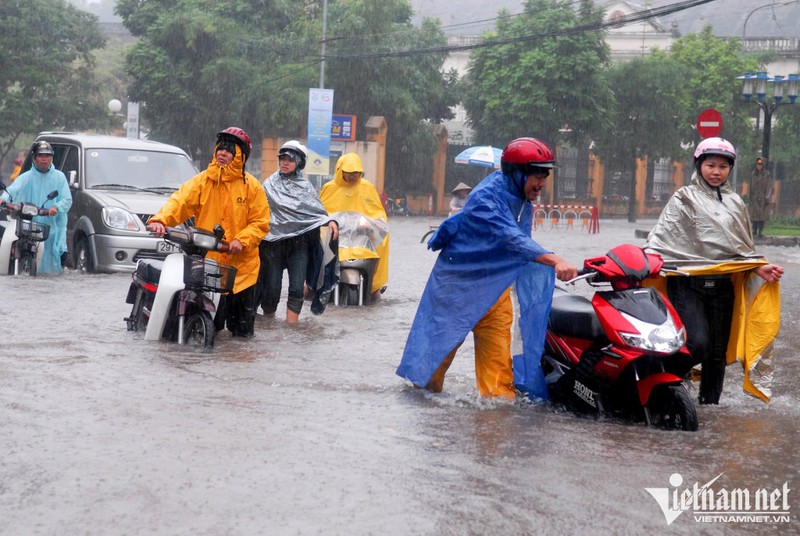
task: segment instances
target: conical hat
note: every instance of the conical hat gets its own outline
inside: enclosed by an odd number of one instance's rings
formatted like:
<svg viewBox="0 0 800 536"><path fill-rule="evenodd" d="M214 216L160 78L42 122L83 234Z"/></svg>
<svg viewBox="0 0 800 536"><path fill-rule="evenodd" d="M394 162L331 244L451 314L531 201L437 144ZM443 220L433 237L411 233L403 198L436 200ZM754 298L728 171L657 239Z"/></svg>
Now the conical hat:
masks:
<svg viewBox="0 0 800 536"><path fill-rule="evenodd" d="M472 190L472 187L462 182L461 182L450 192L455 193L458 191L463 190Z"/></svg>

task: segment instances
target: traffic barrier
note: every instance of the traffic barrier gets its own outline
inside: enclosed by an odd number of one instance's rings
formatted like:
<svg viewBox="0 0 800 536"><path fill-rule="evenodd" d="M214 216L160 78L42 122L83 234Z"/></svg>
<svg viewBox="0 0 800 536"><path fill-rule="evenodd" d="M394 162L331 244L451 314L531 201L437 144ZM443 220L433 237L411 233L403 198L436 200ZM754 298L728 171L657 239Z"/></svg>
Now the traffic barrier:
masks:
<svg viewBox="0 0 800 536"><path fill-rule="evenodd" d="M580 225L579 231L587 231L590 235L599 233L599 225L598 210L596 206L560 205L549 205L537 204L533 206L533 224L534 230L547 229L554 229L575 230L577 221Z"/></svg>

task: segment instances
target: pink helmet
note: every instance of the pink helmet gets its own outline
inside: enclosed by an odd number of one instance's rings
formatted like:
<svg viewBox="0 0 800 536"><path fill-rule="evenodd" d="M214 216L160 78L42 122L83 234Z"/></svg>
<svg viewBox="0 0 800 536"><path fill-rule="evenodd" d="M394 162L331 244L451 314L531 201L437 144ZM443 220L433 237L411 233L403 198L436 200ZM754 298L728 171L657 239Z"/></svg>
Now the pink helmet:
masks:
<svg viewBox="0 0 800 536"><path fill-rule="evenodd" d="M721 156L730 160L732 166L736 158L736 150L730 142L720 137L712 137L704 140L697 145L694 154L694 159L696 163L701 156Z"/></svg>

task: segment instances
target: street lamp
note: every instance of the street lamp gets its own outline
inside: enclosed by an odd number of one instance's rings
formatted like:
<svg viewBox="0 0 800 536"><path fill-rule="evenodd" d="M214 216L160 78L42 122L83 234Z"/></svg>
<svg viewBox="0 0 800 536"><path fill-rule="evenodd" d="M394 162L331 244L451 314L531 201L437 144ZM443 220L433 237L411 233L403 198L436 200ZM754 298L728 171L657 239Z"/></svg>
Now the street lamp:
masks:
<svg viewBox="0 0 800 536"><path fill-rule="evenodd" d="M758 105L764 114L764 121L762 145L762 155L769 163L769 151L772 121L772 115L777 108L784 104L795 104L798 96L798 85L800 78L797 74L790 74L786 77L779 75L771 77L764 71L754 73L748 71L744 76L736 77L743 81L742 95L745 103L754 103ZM768 84L773 84L773 103L767 100ZM784 101L784 96L789 98ZM752 100L754 95L756 99Z"/></svg>

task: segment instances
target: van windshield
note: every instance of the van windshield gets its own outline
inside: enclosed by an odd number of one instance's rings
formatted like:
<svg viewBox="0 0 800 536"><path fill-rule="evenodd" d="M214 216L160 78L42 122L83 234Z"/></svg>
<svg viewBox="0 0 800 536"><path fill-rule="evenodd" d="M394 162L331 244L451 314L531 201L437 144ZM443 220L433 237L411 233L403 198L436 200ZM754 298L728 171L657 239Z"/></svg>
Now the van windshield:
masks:
<svg viewBox="0 0 800 536"><path fill-rule="evenodd" d="M85 150L86 188L114 188L174 190L197 173L197 171L191 161L184 155L172 153L123 149L93 149Z"/></svg>

